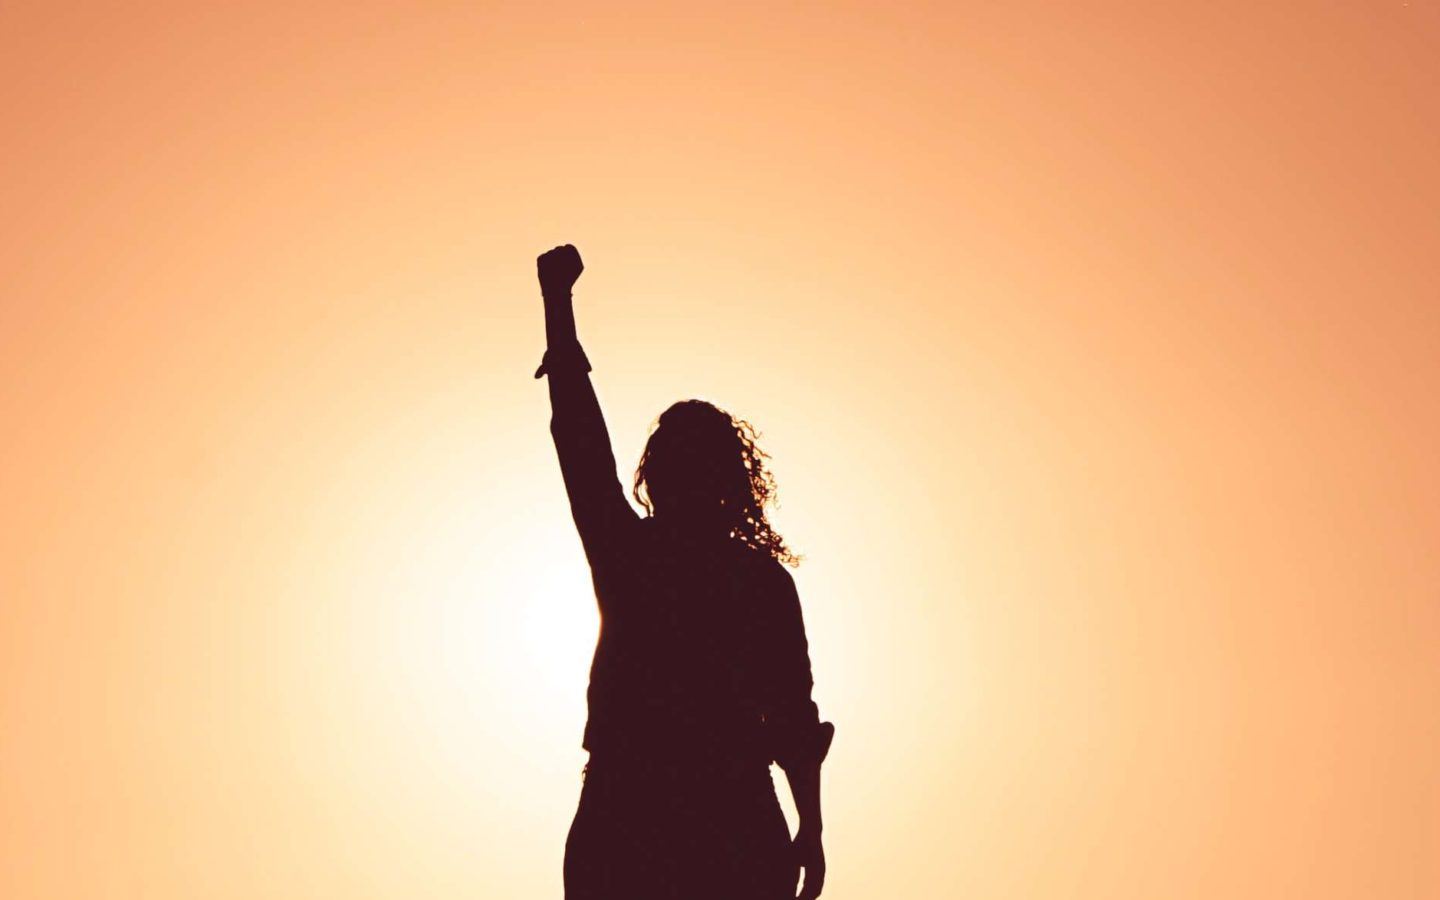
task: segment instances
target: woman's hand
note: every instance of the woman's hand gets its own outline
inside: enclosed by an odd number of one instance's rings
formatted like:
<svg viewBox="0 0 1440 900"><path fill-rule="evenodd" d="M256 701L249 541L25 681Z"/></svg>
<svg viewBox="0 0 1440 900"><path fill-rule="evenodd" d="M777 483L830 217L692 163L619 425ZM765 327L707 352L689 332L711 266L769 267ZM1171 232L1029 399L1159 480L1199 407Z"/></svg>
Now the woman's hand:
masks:
<svg viewBox="0 0 1440 900"><path fill-rule="evenodd" d="M803 886L796 900L814 900L820 895L824 884L826 868L824 853L820 831L807 828L802 824L792 843L798 864L804 869Z"/></svg>
<svg viewBox="0 0 1440 900"><path fill-rule="evenodd" d="M566 244L552 249L537 257L537 270L543 296L547 298L568 296L575 282L583 271L583 264L577 249L572 245Z"/></svg>

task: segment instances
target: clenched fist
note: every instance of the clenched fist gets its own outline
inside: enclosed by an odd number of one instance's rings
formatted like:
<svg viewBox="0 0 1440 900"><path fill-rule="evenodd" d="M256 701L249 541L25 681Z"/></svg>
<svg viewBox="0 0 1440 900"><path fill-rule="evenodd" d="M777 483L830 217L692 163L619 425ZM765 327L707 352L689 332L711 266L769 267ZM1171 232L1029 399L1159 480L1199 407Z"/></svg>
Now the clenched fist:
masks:
<svg viewBox="0 0 1440 900"><path fill-rule="evenodd" d="M537 258L537 270L542 292L545 297L568 295L583 270L583 264L577 249L572 245L568 245L558 246L544 253Z"/></svg>

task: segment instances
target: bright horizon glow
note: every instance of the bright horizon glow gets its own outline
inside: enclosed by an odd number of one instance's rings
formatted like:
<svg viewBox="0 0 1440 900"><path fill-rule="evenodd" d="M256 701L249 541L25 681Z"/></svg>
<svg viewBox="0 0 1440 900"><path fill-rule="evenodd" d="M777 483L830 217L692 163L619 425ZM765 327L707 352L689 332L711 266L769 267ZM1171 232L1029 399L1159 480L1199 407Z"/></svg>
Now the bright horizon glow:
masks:
<svg viewBox="0 0 1440 900"><path fill-rule="evenodd" d="M559 897L563 843L580 789L585 690L597 616L547 430L536 254L567 241L584 254L576 309L626 485L651 423L675 399L702 396L756 424L780 482L777 528L806 559L797 571L822 711L839 729L826 776L827 900L1216 900L1431 900L1440 895L1440 466L1440 164L1440 14L1434 4L838 4L787 5L249 4L9 5L0 10L0 286L0 892L7 900Z"/></svg>

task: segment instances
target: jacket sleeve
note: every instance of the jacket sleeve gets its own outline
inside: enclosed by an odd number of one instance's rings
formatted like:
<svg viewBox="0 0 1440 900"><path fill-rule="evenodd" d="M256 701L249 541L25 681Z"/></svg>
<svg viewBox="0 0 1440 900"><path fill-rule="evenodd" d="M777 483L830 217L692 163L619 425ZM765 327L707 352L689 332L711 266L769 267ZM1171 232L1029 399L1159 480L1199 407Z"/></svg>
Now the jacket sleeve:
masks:
<svg viewBox="0 0 1440 900"><path fill-rule="evenodd" d="M834 725L820 720L817 705L812 698L813 680L803 619L797 589L790 573L777 565L776 588L772 606L774 614L773 622L770 701L765 712L766 729L774 760L785 770L808 764L819 765L827 756L834 734Z"/></svg>
<svg viewBox="0 0 1440 900"><path fill-rule="evenodd" d="M588 559L593 567L603 549L628 532L638 521L638 516L626 499L617 474L616 463L602 412L589 376L590 364L579 343L548 348L536 377L547 376L552 410L550 427L573 518Z"/></svg>

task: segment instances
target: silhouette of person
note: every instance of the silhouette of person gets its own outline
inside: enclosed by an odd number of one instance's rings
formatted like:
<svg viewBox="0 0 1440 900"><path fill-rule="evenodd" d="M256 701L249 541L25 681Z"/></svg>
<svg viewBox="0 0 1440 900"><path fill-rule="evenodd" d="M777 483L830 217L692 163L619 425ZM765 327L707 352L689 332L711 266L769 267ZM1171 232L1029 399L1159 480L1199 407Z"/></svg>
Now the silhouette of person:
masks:
<svg viewBox="0 0 1440 900"><path fill-rule="evenodd" d="M764 509L775 488L750 425L701 400L683 400L666 409L645 445L632 492L648 515L641 517L624 496L605 423L589 375L592 368L576 336L571 290L584 268L577 249L566 244L542 254L536 263L544 302L547 348L535 377L547 376L552 410L551 429L572 514L591 573L602 622L590 672L583 746L589 753L577 810L565 842L564 883L566 900L794 900L803 867L805 900L819 897L826 872L821 837L820 768L833 739L834 725L819 720L799 599L793 578L783 564L798 562L769 523ZM773 759L784 770L800 817L792 841L768 768Z"/></svg>

